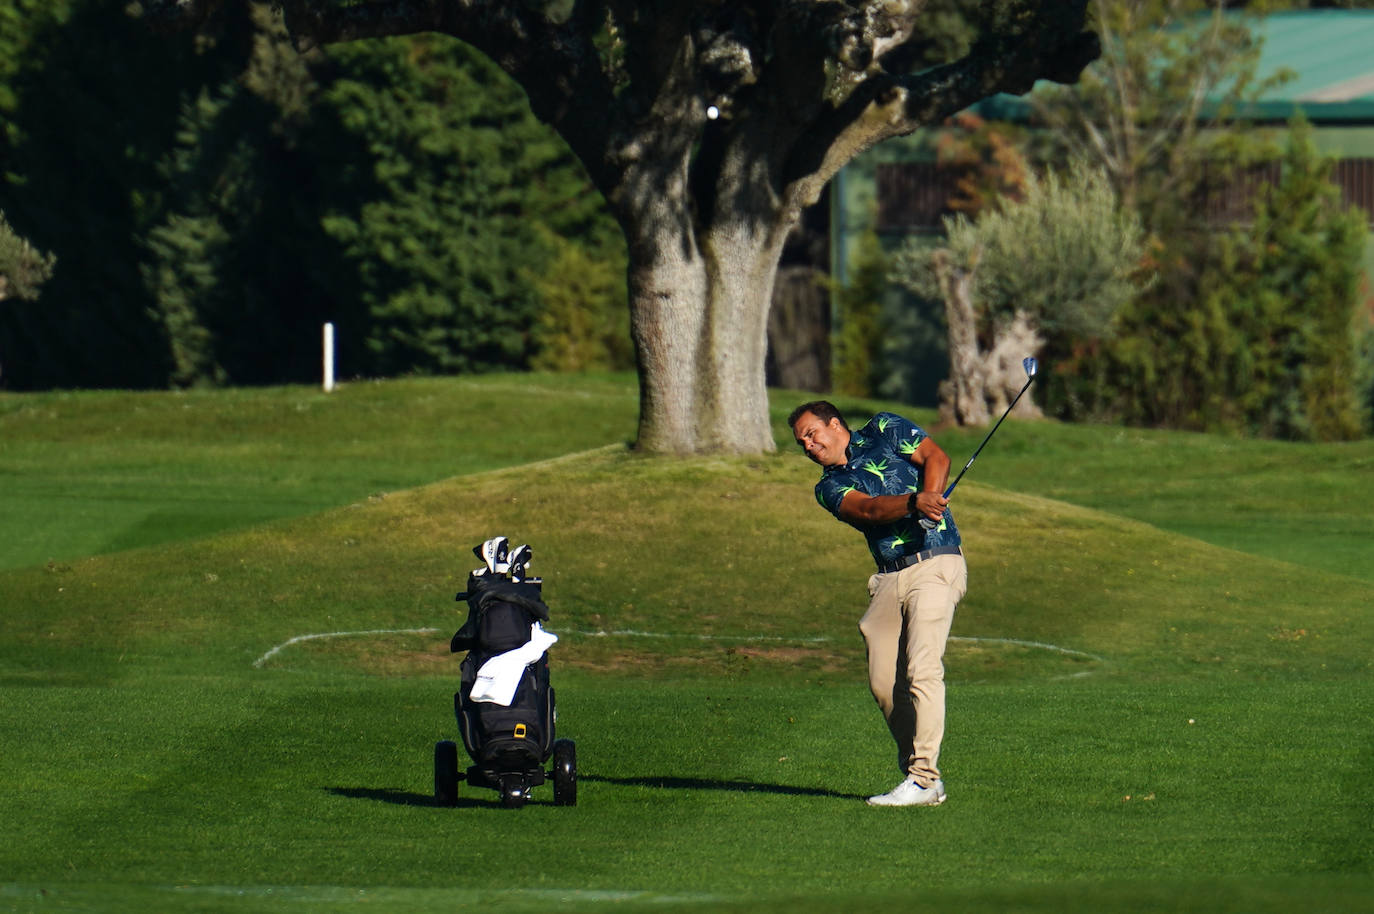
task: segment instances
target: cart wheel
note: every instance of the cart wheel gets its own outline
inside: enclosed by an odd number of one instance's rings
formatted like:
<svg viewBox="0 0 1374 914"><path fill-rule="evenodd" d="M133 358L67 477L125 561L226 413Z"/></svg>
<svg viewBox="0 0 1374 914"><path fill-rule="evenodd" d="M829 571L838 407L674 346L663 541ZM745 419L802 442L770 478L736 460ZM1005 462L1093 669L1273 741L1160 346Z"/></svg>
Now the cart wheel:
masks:
<svg viewBox="0 0 1374 914"><path fill-rule="evenodd" d="M502 775L499 781L500 785L501 805L506 808L522 808L528 800L529 794L529 787L524 777L517 774Z"/></svg>
<svg viewBox="0 0 1374 914"><path fill-rule="evenodd" d="M446 740L436 743L435 748L434 787L436 804L440 806L456 806L458 798L458 763L457 746L455 742Z"/></svg>
<svg viewBox="0 0 1374 914"><path fill-rule="evenodd" d="M558 739L553 746L553 759L554 765L552 773L555 805L570 806L576 805L577 793L576 752L574 741L566 739Z"/></svg>

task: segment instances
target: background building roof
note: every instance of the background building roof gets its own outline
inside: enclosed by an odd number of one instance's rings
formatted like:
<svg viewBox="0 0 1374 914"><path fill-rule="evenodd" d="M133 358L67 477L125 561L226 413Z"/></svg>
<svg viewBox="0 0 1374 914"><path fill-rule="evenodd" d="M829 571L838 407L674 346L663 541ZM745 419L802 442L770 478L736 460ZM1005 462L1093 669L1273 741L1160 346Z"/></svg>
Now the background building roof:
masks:
<svg viewBox="0 0 1374 914"><path fill-rule="evenodd" d="M1374 10L1320 10L1274 14L1263 19L1258 31L1264 40L1257 76L1264 79L1284 67L1293 71L1297 77L1269 92L1247 115L1262 118L1287 118L1298 105L1310 121L1374 121Z"/></svg>
<svg viewBox="0 0 1374 914"><path fill-rule="evenodd" d="M1286 83L1271 90L1260 101L1241 111L1242 116L1259 120L1287 120L1298 107L1312 123L1374 123L1374 10L1312 10L1271 14L1258 22L1257 33L1264 40L1256 75L1262 80L1285 68L1296 75ZM1021 96L997 95L975 105L972 109L986 118L1025 121L1029 116L1029 106Z"/></svg>

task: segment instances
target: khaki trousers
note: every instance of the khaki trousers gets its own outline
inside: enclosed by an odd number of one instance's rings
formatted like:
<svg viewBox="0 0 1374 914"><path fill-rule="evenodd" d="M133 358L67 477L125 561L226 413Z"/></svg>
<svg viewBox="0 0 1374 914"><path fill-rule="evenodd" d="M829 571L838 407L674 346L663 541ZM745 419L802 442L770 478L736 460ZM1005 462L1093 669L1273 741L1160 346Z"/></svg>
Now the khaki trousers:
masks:
<svg viewBox="0 0 1374 914"><path fill-rule="evenodd" d="M876 574L869 579L870 604L859 625L866 644L871 689L896 743L899 768L925 788L940 777L938 761L945 723L944 653L957 604L967 589L967 566L962 554L936 556L894 573Z"/></svg>

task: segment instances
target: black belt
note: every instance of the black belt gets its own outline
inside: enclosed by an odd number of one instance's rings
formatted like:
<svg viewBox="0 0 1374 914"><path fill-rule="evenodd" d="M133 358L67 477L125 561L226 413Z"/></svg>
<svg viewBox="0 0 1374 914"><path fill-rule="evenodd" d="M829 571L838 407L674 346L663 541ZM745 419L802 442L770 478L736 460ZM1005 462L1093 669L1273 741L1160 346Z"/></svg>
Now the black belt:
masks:
<svg viewBox="0 0 1374 914"><path fill-rule="evenodd" d="M937 556L947 555L962 554L961 546L941 546L915 553L902 556L891 562L880 562L878 566L878 573L893 573L915 564Z"/></svg>

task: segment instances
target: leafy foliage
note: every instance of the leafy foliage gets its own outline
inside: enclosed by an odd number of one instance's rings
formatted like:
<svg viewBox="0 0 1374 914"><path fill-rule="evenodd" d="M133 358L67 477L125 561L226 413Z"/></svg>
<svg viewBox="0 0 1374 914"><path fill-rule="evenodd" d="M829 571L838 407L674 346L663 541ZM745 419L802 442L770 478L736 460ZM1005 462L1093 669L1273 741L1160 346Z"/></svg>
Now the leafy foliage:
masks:
<svg viewBox="0 0 1374 914"><path fill-rule="evenodd" d="M334 203L322 221L327 235L340 245L346 273L334 280L337 297L355 296L360 303L370 371L381 375L405 371L453 372L527 366L537 347L532 328L543 305L534 277L547 275L558 235L585 229L597 222L599 201L564 144L532 118L520 91L494 64L450 37L423 35L341 46L330 53L333 69L322 96L325 127L316 141L326 159L324 181L339 184L327 194Z"/></svg>
<svg viewBox="0 0 1374 914"><path fill-rule="evenodd" d="M341 47L332 56L337 68L321 99L338 131L337 154L327 166L329 180L351 184L352 194L337 193L323 223L326 234L340 244L349 284L364 308L367 360L380 375L411 369L444 372L524 363L530 348L526 332L536 307L531 288L520 280L517 251L537 243L518 219L521 146L518 102L509 91L492 107L486 100L499 75L479 64L471 74L464 66L466 55L455 42L429 36Z"/></svg>
<svg viewBox="0 0 1374 914"><path fill-rule="evenodd" d="M13 118L18 104L16 79L23 70L23 62L29 58L32 40L54 21L65 17L69 3L65 0L10 0L0 6L0 143L11 145L19 138L19 129Z"/></svg>
<svg viewBox="0 0 1374 914"><path fill-rule="evenodd" d="M1307 125L1295 122L1282 161L1282 176L1277 186L1264 189L1256 203L1253 222L1219 236L1215 256L1199 276L1197 301L1188 311L1163 307L1154 299L1142 301L1130 318L1131 330L1110 353L1116 363L1118 389L1148 389L1148 395L1123 401L1129 418L1141 422L1224 429L1285 438L1335 440L1359 437L1363 423L1355 380L1358 376L1357 320L1360 315L1361 261L1366 234L1363 213L1340 204L1339 192L1330 181L1331 161L1316 154Z"/></svg>
<svg viewBox="0 0 1374 914"><path fill-rule="evenodd" d="M6 126L0 141L5 170L0 187L5 212L17 231L39 248L53 252L62 266L44 286L42 308L8 308L0 312L0 349L5 353L7 384L20 388L51 386L146 386L166 383L168 362L162 329L154 319L138 266L143 254L138 241L152 200L163 183L154 165L173 137L184 88L218 81L216 56L199 53L192 35L160 39L127 14L119 3L59 2L25 20L13 41L24 50L21 59L8 63Z"/></svg>
<svg viewBox="0 0 1374 914"><path fill-rule="evenodd" d="M0 199L19 233L60 258L64 267L44 289L45 306L0 312L0 341L11 386L180 386L313 380L317 373L319 324L331 319L339 326L340 370L349 375L525 366L534 348L530 327L543 305L532 277L547 275L555 238L580 237L590 259L622 269L624 246L602 203L559 140L535 122L520 91L490 63L450 38L423 38L356 44L333 54L296 52L269 3L224 4L181 37L153 33L129 13L92 0L33 5L1 13L0 75L5 168ZM394 79L401 96L376 83Z"/></svg>
<svg viewBox="0 0 1374 914"><path fill-rule="evenodd" d="M1362 403L1366 425L1374 424L1374 309L1367 300L1363 321L1364 328L1360 338L1360 361L1356 384Z"/></svg>
<svg viewBox="0 0 1374 914"><path fill-rule="evenodd" d="M141 267L157 318L164 330L171 359L170 382L175 386L313 379L315 359L298 351L311 348L329 304L313 279L322 256L312 218L310 164L300 142L314 85L306 59L296 55L265 3L252 6L231 51L245 56L219 84L205 87L184 103L175 139L157 165L166 182L153 201L144 241L146 253Z"/></svg>
<svg viewBox="0 0 1374 914"><path fill-rule="evenodd" d="M881 319L884 293L889 284L890 259L875 232L869 230L858 238L848 283L834 290L841 319L835 334L834 351L833 386L837 393L858 396L876 396L885 378L884 342L888 332Z"/></svg>
<svg viewBox="0 0 1374 914"><path fill-rule="evenodd" d="M1236 110L1291 76L1282 72L1262 83L1254 77L1260 49L1250 29L1262 4L1249 11L1229 12L1219 0L1092 0L1093 15L1101 36L1102 56L1086 68L1076 85L1045 85L1029 96L1038 116L1046 122L1057 145L1104 167L1125 206L1139 209L1148 228L1157 229L1165 211L1185 205L1207 168L1219 159L1214 150L1230 146L1234 156L1238 135L1231 131Z"/></svg>
<svg viewBox="0 0 1374 914"><path fill-rule="evenodd" d="M1017 311L1027 312L1048 337L1068 340L1110 336L1115 311L1138 291L1137 273L1143 252L1144 232L1135 213L1121 209L1105 174L1080 163L1063 175L1052 171L1041 177L1027 173L1023 201L1005 197L974 220L960 214L945 219L945 246L954 261L973 275L973 296L986 328L1010 322ZM941 295L927 243L910 241L899 254L893 277L918 295L937 298Z"/></svg>
<svg viewBox="0 0 1374 914"><path fill-rule="evenodd" d="M54 255L39 252L27 241L17 235L9 225L2 210L0 212L0 302L10 297L31 300L37 298L40 286L51 276L55 261Z"/></svg>
<svg viewBox="0 0 1374 914"><path fill-rule="evenodd" d="M593 256L584 245L553 235L549 241L556 254L545 273L531 277L543 303L535 328L536 352L532 359L532 367L541 370L576 372L633 369L634 362L625 285L623 256L614 260Z"/></svg>
<svg viewBox="0 0 1374 914"><path fill-rule="evenodd" d="M1152 238L1151 257L1159 281L1126 308L1114 341L1083 341L1057 355L1058 370L1044 386L1061 417L1095 417L1193 429L1220 429L1288 437L1346 438L1359 429L1351 333L1362 249L1356 220L1337 212L1326 166L1317 162L1303 127L1297 127L1285 154L1282 184L1254 201L1256 209L1215 217L1208 209L1246 169L1279 156L1235 121L1235 113L1289 75L1283 71L1263 83L1254 76L1260 48L1249 30L1264 5L1237 12L1203 0L1097 0L1096 11L1103 34L1103 58L1086 69L1079 86L1050 88L1032 97L1060 143L1104 166L1126 205L1136 209Z"/></svg>
<svg viewBox="0 0 1374 914"><path fill-rule="evenodd" d="M950 209L974 218L985 208L995 205L1003 199L1019 200L1024 198L1029 174L1029 164L1021 149L1025 141L1021 131L1012 125L987 120L968 112L963 112L952 119L951 129L941 130L936 141L937 162L948 168L961 169L965 172L956 182L956 189L948 204Z"/></svg>

